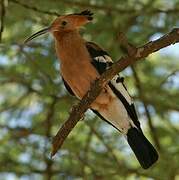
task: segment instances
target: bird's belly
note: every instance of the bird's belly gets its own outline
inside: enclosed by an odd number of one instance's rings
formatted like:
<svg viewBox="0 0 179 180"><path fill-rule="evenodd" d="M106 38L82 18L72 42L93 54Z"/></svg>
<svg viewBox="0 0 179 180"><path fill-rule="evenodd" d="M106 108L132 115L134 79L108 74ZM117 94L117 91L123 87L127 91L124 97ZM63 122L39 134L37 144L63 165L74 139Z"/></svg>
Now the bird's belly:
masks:
<svg viewBox="0 0 179 180"><path fill-rule="evenodd" d="M123 104L122 103L115 95L107 85L105 88L93 103L92 102L91 108L98 111L104 118L112 124L119 130L123 133L124 133L125 135L130 127L130 120L127 112Z"/></svg>
<svg viewBox="0 0 179 180"><path fill-rule="evenodd" d="M91 84L92 83L94 79L90 77L84 77L86 78L81 77L77 80L75 79L71 79L71 87L73 91L78 98L82 99L82 98L86 93L89 89Z"/></svg>

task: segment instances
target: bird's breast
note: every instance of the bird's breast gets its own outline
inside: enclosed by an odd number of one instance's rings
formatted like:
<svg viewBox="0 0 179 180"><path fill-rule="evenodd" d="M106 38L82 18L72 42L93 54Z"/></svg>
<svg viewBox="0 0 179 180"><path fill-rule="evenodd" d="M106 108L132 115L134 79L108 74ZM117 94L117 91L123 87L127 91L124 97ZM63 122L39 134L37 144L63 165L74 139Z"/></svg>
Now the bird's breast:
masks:
<svg viewBox="0 0 179 180"><path fill-rule="evenodd" d="M84 61L82 60L77 63L76 64L74 59L71 63L61 63L61 73L63 77L70 87L75 94L75 95L81 99L89 89L91 85L92 82L99 76L97 72L91 64L91 63L87 61L84 64ZM80 59L79 57L78 61ZM68 61L63 61L66 62Z"/></svg>

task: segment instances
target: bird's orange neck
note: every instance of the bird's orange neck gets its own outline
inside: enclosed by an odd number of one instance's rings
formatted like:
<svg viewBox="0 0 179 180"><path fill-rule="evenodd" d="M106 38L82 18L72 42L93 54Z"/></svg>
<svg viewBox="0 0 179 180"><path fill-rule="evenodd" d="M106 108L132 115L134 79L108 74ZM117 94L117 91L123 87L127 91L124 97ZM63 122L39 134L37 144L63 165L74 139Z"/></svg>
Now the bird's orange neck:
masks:
<svg viewBox="0 0 179 180"><path fill-rule="evenodd" d="M55 42L56 49L57 55L59 59L62 66L64 65L69 66L67 65L71 66L75 65L76 66L78 65L82 67L84 62L88 61L88 62L90 61L90 57L85 45L85 41L84 40L81 36L77 30L73 31L61 33L63 32L54 32Z"/></svg>
<svg viewBox="0 0 179 180"><path fill-rule="evenodd" d="M78 38L82 38L81 37L78 30L74 30L72 31L55 31L53 32L53 36L54 36L56 40L60 42L66 40L67 39L71 40L72 38L72 41L75 37L75 40L78 36Z"/></svg>

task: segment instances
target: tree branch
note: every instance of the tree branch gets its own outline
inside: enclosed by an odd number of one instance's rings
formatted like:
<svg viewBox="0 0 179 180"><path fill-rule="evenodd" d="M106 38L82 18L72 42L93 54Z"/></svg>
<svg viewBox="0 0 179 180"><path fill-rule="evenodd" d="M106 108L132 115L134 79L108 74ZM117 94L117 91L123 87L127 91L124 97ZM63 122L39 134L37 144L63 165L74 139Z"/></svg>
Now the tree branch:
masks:
<svg viewBox="0 0 179 180"><path fill-rule="evenodd" d="M179 42L179 28L175 28L169 33L154 41L149 42L146 44L138 48L137 47L134 54L133 52L133 56L128 55L120 58L117 62L112 65L112 67L102 74L100 78L93 82L90 89L82 99L79 103L78 105L74 105L67 121L65 122L57 133L53 140L52 145L52 151L51 156L55 155L58 150L62 145L65 140L77 123L84 115L86 111L90 106L90 105L96 98L100 93L102 89L109 81L111 79L118 73L123 70L130 65L134 64L137 60L140 60L157 51L172 44Z"/></svg>
<svg viewBox="0 0 179 180"><path fill-rule="evenodd" d="M107 12L111 12L126 13L134 13L137 11L134 9L118 8L118 7L106 5L99 5L95 3L95 4L83 2L79 2L70 0L66 1L67 0L61 0L61 2L65 5L72 6L76 6L84 9L88 8L87 9L89 8L92 9L105 11Z"/></svg>
<svg viewBox="0 0 179 180"><path fill-rule="evenodd" d="M4 30L4 26L5 12L5 4L4 0L1 0L0 4L1 8L0 17L1 15L0 20L0 44L2 40L2 34Z"/></svg>
<svg viewBox="0 0 179 180"><path fill-rule="evenodd" d="M11 2L19 5L27 9L29 9L39 13L51 15L55 16L59 16L61 15L56 12L49 11L45 10L42 10L34 6L28 5L28 3L26 4L16 0L8 0Z"/></svg>
<svg viewBox="0 0 179 180"><path fill-rule="evenodd" d="M157 14L159 13L172 14L176 13L175 14L179 12L179 9L177 8L167 9L165 10L156 8L152 10L149 9L144 7L140 9L140 12L138 9L130 8L119 7L106 5L100 5L88 3L80 2L75 2L70 0L66 1L67 0L61 0L60 3L61 3L67 6L75 6L84 9L88 9L88 8L92 9L99 10L107 12L112 12L124 14L128 14L130 13L135 14L137 15L142 13L145 14ZM29 5L20 1L16 0L10 0L8 1L19 5L21 5L20 6L30 10L32 10L36 12L53 16L60 16L60 14L54 11L50 11L41 9L35 6ZM55 1L57 2L59 3L59 1ZM152 4L150 3L149 3L150 5ZM147 5L146 7L148 7Z"/></svg>
<svg viewBox="0 0 179 180"><path fill-rule="evenodd" d="M179 9L177 7L170 9L162 10L164 9L155 8L151 10L148 6L152 6L152 2L150 2L145 5L143 5L139 11L139 9L131 8L128 7L128 8L123 7L111 6L107 4L108 5L99 5L95 3L95 4L83 2L68 0L61 0L60 2L64 4L64 5L71 6L75 6L84 9L88 9L88 8L92 9L99 10L107 12L112 12L124 14L130 14L128 13L137 14L141 14L141 13L145 15L146 14L157 14L159 13L172 14L176 13L175 14L179 12ZM58 2L57 0L55 1Z"/></svg>

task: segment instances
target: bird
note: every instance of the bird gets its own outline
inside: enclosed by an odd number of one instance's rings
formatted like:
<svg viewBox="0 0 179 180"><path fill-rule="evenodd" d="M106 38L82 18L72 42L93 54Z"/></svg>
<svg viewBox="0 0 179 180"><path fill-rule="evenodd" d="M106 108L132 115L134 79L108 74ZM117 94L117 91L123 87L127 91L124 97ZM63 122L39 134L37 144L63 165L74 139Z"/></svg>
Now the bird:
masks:
<svg viewBox="0 0 179 180"><path fill-rule="evenodd" d="M113 61L109 54L105 50L95 43L86 41L79 32L81 28L93 20L93 13L89 10L84 10L83 12L63 15L58 17L52 22L50 26L43 29L33 34L24 41L25 44L39 36L46 33L51 33L55 41L55 47L57 56L60 62L60 71L64 84L64 85L69 93L81 100L90 88L91 84L103 73L113 65ZM103 120L107 122L119 131L124 136L140 164L142 168L147 169L153 165L158 159L158 152L145 136L141 128L135 108L134 103L124 83L124 78L117 73L102 90L100 94L90 106L90 109Z"/></svg>

